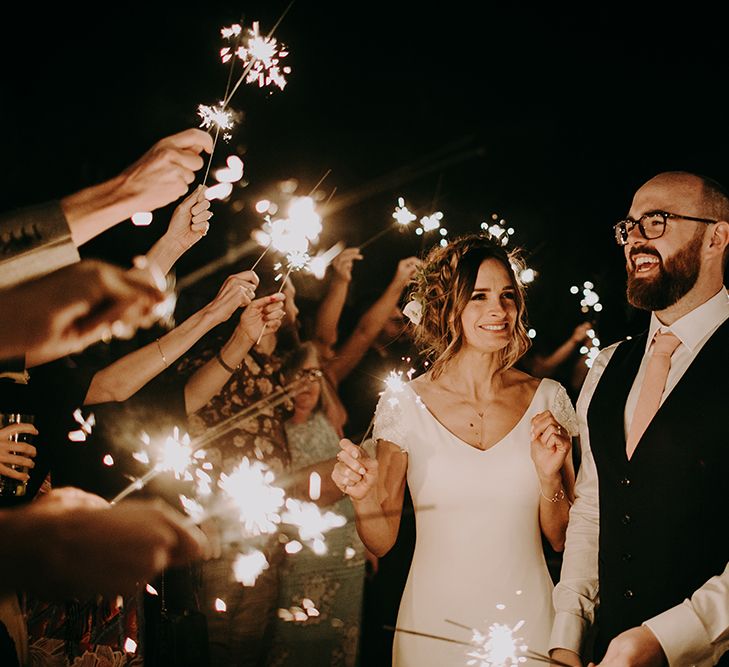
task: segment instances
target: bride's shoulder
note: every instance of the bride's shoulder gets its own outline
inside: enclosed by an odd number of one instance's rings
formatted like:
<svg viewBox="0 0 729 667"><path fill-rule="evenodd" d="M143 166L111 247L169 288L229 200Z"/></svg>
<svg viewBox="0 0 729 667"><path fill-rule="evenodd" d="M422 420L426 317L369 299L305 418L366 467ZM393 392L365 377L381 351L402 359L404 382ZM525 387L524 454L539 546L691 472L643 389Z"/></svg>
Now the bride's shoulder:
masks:
<svg viewBox="0 0 729 667"><path fill-rule="evenodd" d="M519 369L511 368L505 372L504 377L505 385L520 389L528 393L532 393L537 390L542 381L541 378L534 377Z"/></svg>

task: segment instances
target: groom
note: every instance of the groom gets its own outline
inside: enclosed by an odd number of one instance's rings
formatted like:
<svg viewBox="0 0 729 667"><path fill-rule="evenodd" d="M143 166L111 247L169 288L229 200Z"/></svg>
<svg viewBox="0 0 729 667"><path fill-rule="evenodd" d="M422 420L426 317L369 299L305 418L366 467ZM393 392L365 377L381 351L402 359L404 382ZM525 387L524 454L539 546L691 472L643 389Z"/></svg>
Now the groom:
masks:
<svg viewBox="0 0 729 667"><path fill-rule="evenodd" d="M584 384L577 405L583 456L576 489L577 498L571 510L561 578L553 594L556 611L551 643L551 657L578 666L590 660L603 666L729 665L729 623L729 398L729 297L723 282L729 236L729 196L723 187L711 179L684 172L667 172L655 176L636 191L628 217L615 226L616 241L624 249L628 273L627 298L633 306L652 312L648 332L605 349L596 360ZM585 647L587 636L594 636L594 650Z"/></svg>

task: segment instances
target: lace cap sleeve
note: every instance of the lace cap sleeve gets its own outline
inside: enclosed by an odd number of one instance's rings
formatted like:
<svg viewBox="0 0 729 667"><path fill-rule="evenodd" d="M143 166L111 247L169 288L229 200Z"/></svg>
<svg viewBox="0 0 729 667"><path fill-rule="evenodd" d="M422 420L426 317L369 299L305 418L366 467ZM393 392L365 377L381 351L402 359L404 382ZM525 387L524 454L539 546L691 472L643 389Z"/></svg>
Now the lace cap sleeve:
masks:
<svg viewBox="0 0 729 667"><path fill-rule="evenodd" d="M551 411L557 421L568 430L569 433L573 438L579 434L579 429L577 416L571 400L563 386L559 383L554 397Z"/></svg>
<svg viewBox="0 0 729 667"><path fill-rule="evenodd" d="M376 440L380 439L389 441L399 446L406 453L408 449L406 442L407 438L406 409L405 403L408 399L405 395L405 390L396 391L389 389L382 393L377 405L373 430L373 438Z"/></svg>

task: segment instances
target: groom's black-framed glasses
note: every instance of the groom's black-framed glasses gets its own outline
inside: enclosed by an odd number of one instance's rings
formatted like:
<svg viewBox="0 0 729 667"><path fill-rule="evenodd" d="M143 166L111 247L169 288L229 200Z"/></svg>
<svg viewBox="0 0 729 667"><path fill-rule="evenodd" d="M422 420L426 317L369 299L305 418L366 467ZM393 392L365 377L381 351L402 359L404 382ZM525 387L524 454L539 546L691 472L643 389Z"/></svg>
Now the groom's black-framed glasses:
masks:
<svg viewBox="0 0 729 667"><path fill-rule="evenodd" d="M713 224L718 222L718 220L688 216L659 210L647 212L636 220L629 217L619 221L614 227L615 239L618 245L623 246L627 244L629 235L633 228L637 226L644 239L649 240L657 239L663 235L666 228L667 219L680 219L708 224Z"/></svg>

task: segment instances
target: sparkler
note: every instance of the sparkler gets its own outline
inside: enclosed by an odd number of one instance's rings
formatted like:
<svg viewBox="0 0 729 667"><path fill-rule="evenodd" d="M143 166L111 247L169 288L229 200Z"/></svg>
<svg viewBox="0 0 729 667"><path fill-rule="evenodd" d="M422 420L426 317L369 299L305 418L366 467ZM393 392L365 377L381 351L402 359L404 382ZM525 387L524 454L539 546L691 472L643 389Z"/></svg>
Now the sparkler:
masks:
<svg viewBox="0 0 729 667"><path fill-rule="evenodd" d="M199 450L194 452L189 435L185 434L180 438L179 429L175 427L173 435L167 438L160 449L157 463L141 477L135 480L112 499L110 504L115 505L132 493L143 488L150 481L162 472L169 471L174 473L176 478L193 479L192 475L189 471L190 466L197 460L204 457L204 452ZM149 456L145 450L134 455L137 460L143 463L149 462ZM143 436L142 440L148 442L148 437Z"/></svg>
<svg viewBox="0 0 729 667"><path fill-rule="evenodd" d="M287 55L286 51L278 47L273 34L293 4L292 0L267 35L263 37L259 34L258 22L253 23L253 28L245 31L245 41L242 27L237 24L220 29L222 36L227 39L236 38L236 47L234 53L229 46L221 49L220 53L223 63L231 62L224 98L216 107L207 107L201 113L202 104L197 109L203 120L203 127L207 122L209 128L215 127L216 131L203 182L206 183L220 131L231 129L236 119L236 114L227 110L230 101L243 80L256 81L262 86L273 83L283 89L286 83L285 76L292 70L287 66L282 66L280 60ZM237 56L245 65L240 78L231 90L232 75L236 60L233 55Z"/></svg>
<svg viewBox="0 0 729 667"><path fill-rule="evenodd" d="M417 218L407 207L403 197L399 197L397 206L391 216L397 221L395 225L388 226L365 241L358 246L360 251L389 232L393 229L406 227Z"/></svg>
<svg viewBox="0 0 729 667"><path fill-rule="evenodd" d="M466 641L444 636L412 630L394 626L384 625L383 629L390 631L403 633L430 639L452 643L474 648L480 648L480 645L472 641ZM569 664L549 657L549 656L526 648L522 657L524 658L555 665L558 667L571 667ZM478 632L477 630L446 619L446 621L458 626L466 628L474 632ZM506 663L490 663L494 667L506 667ZM468 662L469 665L474 663Z"/></svg>

